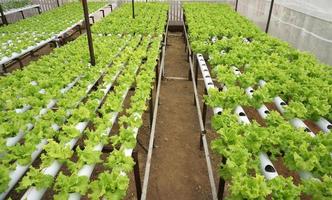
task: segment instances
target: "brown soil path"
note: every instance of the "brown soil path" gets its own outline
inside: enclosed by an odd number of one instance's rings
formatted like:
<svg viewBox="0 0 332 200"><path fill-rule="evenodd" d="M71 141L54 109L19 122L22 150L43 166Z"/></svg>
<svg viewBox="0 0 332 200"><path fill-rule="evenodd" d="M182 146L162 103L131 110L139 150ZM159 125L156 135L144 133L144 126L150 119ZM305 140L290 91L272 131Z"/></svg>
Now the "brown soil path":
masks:
<svg viewBox="0 0 332 200"><path fill-rule="evenodd" d="M193 98L193 89L192 82L184 80L164 80L161 85L160 104L156 129L155 149L153 153L151 171L147 199L156 200L198 200L211 199L210 185L208 181L208 177L204 155L204 152L199 150L199 127L196 110ZM165 68L166 72L166 76L186 77L188 74L189 64L186 59L186 55L184 51L184 42L181 33L170 33L168 37L168 46L166 52Z"/></svg>

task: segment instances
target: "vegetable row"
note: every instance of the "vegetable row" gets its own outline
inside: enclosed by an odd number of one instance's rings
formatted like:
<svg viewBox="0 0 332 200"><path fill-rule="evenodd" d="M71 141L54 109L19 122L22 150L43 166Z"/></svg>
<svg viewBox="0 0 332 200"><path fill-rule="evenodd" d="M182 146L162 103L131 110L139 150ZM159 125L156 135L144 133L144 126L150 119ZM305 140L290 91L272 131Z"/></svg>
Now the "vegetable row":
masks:
<svg viewBox="0 0 332 200"><path fill-rule="evenodd" d="M28 5L32 3L31 0L12 0L10 1L6 1L1 3L1 5L4 11L8 11L9 10L23 7Z"/></svg>
<svg viewBox="0 0 332 200"><path fill-rule="evenodd" d="M151 34L160 35L164 33L165 25L166 20L167 22L167 14L169 5L165 3L141 3L137 2L139 3L135 3L135 19L132 18L132 5L127 3L123 5L121 9L115 10L113 14L106 17L103 21L103 23L97 24L92 28L92 33L103 34Z"/></svg>
<svg viewBox="0 0 332 200"><path fill-rule="evenodd" d="M29 18L0 28L0 61L6 60L23 52L23 51L35 46L47 40L52 39L65 30L77 23L83 18L82 7L81 3L76 2L66 4L60 7L44 13L40 15L34 16ZM105 3L99 2L89 2L89 10L91 13L104 6L105 6Z"/></svg>
<svg viewBox="0 0 332 200"><path fill-rule="evenodd" d="M184 4L186 21L189 31L189 38L194 52L204 54L209 60L213 74L222 86L218 88L210 88L205 99L206 103L214 108L222 108L222 112L216 113L212 119L213 128L217 131L219 137L211 143L212 148L227 160L221 164L219 173L222 178L229 182L227 199L299 199L303 197L317 199L328 199L332 197L331 155L332 149L331 136L328 129L324 129L324 133L310 130L301 119L310 119L312 123L323 117L331 120L331 68L318 62L312 55L295 50L284 43L261 32L250 22L237 14L228 6L217 4ZM273 106L276 96L285 101ZM283 169L281 175L277 173L281 166L286 167L287 175ZM252 115L254 109L261 116L255 119ZM262 168L262 162L270 163L268 168ZM270 177L266 175L266 171L270 174L274 172L274 176ZM246 115L250 110L251 116Z"/></svg>
<svg viewBox="0 0 332 200"><path fill-rule="evenodd" d="M2 124L1 139L0 188L1 192L0 199L4 198L14 187L19 191L26 190L22 198L33 199L41 199L48 189L53 189L56 194L53 198L60 199L66 198L77 199L86 195L93 199L105 198L120 199L125 195L129 182L127 173L131 171L134 164L131 157L131 153L136 143L136 137L139 128L142 124L142 115L147 108L146 101L150 98L150 94L155 75L154 70L159 56L162 37L157 31L159 26L164 28L166 20L161 24L150 24L147 28L152 31L148 34L143 28L141 32L148 35L143 36L137 31L135 35L127 34L93 34L97 66L90 66L86 37L81 37L65 46L57 49L52 53L32 63L21 71L17 71L0 79L0 87L6 94L2 95L1 108ZM89 180L96 165L102 165L101 153L103 146L110 143L114 148L104 164L105 170L98 175L98 179L90 182ZM118 133L109 138L112 128L120 112L124 109L123 103L132 85L136 85L135 92L131 99L129 107L119 119L120 128ZM40 156L41 164L34 167L30 166ZM83 146L76 146L79 140L83 140ZM18 188L14 185L23 177ZM63 167L68 169L68 174L61 170ZM101 22L98 26L110 26ZM148 4L150 10L155 8ZM156 16L163 13L157 11Z"/></svg>

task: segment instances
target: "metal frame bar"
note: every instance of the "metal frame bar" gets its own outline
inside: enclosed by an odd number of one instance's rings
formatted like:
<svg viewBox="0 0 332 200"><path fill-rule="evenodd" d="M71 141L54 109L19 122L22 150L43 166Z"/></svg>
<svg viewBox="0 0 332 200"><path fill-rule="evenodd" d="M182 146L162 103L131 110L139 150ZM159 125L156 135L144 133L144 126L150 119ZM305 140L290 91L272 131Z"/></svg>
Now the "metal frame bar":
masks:
<svg viewBox="0 0 332 200"><path fill-rule="evenodd" d="M274 0L271 0L269 13L266 26L265 31L265 33L268 33L270 22L272 14L274 4Z"/></svg>
<svg viewBox="0 0 332 200"><path fill-rule="evenodd" d="M235 5L235 10L237 13L238 9L238 0L236 0Z"/></svg>
<svg viewBox="0 0 332 200"><path fill-rule="evenodd" d="M22 19L25 19L25 16L23 10L20 10L22 11L18 11L21 13Z"/></svg>

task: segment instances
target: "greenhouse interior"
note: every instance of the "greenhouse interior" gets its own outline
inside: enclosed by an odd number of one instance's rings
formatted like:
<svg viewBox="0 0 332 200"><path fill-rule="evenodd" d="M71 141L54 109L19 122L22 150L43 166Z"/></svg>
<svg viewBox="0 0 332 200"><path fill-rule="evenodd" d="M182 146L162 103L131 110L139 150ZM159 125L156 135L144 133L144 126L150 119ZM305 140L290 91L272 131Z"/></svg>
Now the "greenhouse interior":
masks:
<svg viewBox="0 0 332 200"><path fill-rule="evenodd" d="M332 200L332 0L207 0L203 1L185 0L0 0L0 191L0 199L23 200L77 200L82 199L101 200L316 200Z"/></svg>

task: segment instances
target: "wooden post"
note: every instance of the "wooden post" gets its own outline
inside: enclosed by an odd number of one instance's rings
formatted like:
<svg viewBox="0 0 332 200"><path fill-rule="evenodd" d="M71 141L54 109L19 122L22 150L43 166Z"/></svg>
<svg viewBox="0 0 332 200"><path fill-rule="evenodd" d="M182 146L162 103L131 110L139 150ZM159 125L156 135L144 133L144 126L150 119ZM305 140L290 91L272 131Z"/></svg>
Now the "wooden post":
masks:
<svg viewBox="0 0 332 200"><path fill-rule="evenodd" d="M134 0L132 0L132 18L135 19L135 11L134 4Z"/></svg>
<svg viewBox="0 0 332 200"><path fill-rule="evenodd" d="M4 24L8 25L8 22L5 15L4 14L3 9L0 3L0 12L3 25Z"/></svg>
<svg viewBox="0 0 332 200"><path fill-rule="evenodd" d="M88 9L87 0L82 0L84 14L86 29L87 36L89 49L90 57L90 62L92 66L95 66L95 58L93 44L91 30L90 26L89 13Z"/></svg>

